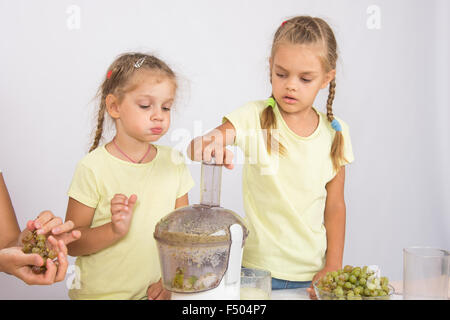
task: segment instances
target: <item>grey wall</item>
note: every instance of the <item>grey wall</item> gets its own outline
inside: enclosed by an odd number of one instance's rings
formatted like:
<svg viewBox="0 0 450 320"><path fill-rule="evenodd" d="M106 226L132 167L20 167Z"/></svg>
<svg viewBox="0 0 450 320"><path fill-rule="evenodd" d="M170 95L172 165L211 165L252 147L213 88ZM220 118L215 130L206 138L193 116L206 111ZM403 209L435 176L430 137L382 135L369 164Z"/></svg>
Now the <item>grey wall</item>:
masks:
<svg viewBox="0 0 450 320"><path fill-rule="evenodd" d="M426 245L450 249L450 186L449 73L449 2L445 0L425 1L308 0L186 1L179 0L161 1L68 1L64 0L18 1L0 0L0 111L0 163L21 227L45 208L64 218L67 204L67 191L76 163L88 150L95 117L95 104L92 100L108 66L117 55L125 51L150 51L168 62L180 76L180 94L171 129L161 142L184 151L189 139L218 125L222 116L248 101L267 97L271 93L268 78L268 58L272 35L281 22L295 15L306 14L324 17L334 29L340 50L337 78L337 94L334 105L334 112L350 125L355 161L347 169L346 191L347 217L344 264L378 264L391 280L402 280L402 248L414 245ZM29 287L11 276L0 273L0 299L67 299L66 283L59 283L49 287ZM224 170L222 189L222 205L244 215L241 194L242 165L238 164L233 171ZM199 202L200 165L191 163L189 167L197 184L190 194L190 202ZM323 111L326 92L322 92L315 103ZM379 21L369 8L376 4L379 9Z"/></svg>

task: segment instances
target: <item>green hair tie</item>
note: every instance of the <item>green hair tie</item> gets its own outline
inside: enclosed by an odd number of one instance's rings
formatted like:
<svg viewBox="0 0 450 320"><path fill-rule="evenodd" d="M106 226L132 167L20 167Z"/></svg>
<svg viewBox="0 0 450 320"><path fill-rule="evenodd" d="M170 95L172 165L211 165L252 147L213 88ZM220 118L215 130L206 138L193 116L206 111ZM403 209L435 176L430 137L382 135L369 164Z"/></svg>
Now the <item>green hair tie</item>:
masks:
<svg viewBox="0 0 450 320"><path fill-rule="evenodd" d="M266 101L267 105L273 107L271 108L275 108L276 102L274 98L272 97L268 98Z"/></svg>

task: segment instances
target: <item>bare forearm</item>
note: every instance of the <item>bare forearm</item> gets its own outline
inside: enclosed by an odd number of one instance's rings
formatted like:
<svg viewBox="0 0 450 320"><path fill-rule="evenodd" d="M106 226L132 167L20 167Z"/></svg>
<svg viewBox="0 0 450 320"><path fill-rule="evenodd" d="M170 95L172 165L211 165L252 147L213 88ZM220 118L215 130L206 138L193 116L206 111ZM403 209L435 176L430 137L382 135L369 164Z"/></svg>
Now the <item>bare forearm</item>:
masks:
<svg viewBox="0 0 450 320"><path fill-rule="evenodd" d="M340 269L342 266L344 248L345 236L346 212L345 203L340 204L332 207L327 207L325 210L324 222L326 230L327 240L326 263L327 266L331 266L335 268Z"/></svg>
<svg viewBox="0 0 450 320"><path fill-rule="evenodd" d="M4 182L2 174L0 173L0 232L0 249L11 246L11 245L15 245L20 233L19 227L11 201L5 182Z"/></svg>
<svg viewBox="0 0 450 320"><path fill-rule="evenodd" d="M75 228L81 232L81 238L78 240L68 245L68 252L70 256L79 256L92 254L100 251L116 243L121 238L113 232L112 223L107 223L101 226L93 228L87 227Z"/></svg>

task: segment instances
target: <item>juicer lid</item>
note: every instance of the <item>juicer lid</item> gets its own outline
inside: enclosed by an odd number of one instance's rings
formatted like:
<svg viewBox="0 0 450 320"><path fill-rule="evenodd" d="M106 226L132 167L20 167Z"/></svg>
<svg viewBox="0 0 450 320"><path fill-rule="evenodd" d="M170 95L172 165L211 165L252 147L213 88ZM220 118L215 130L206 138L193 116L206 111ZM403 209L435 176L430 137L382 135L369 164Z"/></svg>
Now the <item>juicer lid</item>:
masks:
<svg viewBox="0 0 450 320"><path fill-rule="evenodd" d="M157 223L154 234L155 239L174 245L178 244L183 245L191 244L216 245L220 243L231 243L230 226L234 224L240 224L243 230L243 244L248 234L248 231L241 217L232 211L221 207L213 207L197 204L177 209L163 218Z"/></svg>

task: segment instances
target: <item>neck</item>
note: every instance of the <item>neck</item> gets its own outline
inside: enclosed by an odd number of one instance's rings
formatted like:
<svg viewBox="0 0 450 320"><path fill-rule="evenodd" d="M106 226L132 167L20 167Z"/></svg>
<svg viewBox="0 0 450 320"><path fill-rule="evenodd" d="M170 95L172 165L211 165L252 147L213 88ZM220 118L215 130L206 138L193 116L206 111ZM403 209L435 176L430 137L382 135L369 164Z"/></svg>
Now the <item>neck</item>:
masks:
<svg viewBox="0 0 450 320"><path fill-rule="evenodd" d="M302 110L295 112L286 112L281 108L279 106L280 113L285 121L295 122L300 123L307 123L311 121L312 119L316 119L317 116L315 111L313 110L312 106L310 106Z"/></svg>
<svg viewBox="0 0 450 320"><path fill-rule="evenodd" d="M148 151L151 146L148 142L138 140L129 136L120 134L116 134L112 141L107 146L107 150L112 154L118 158L123 160L137 163L141 162L147 162L146 159L148 159L149 153L151 159L153 158L152 153Z"/></svg>

